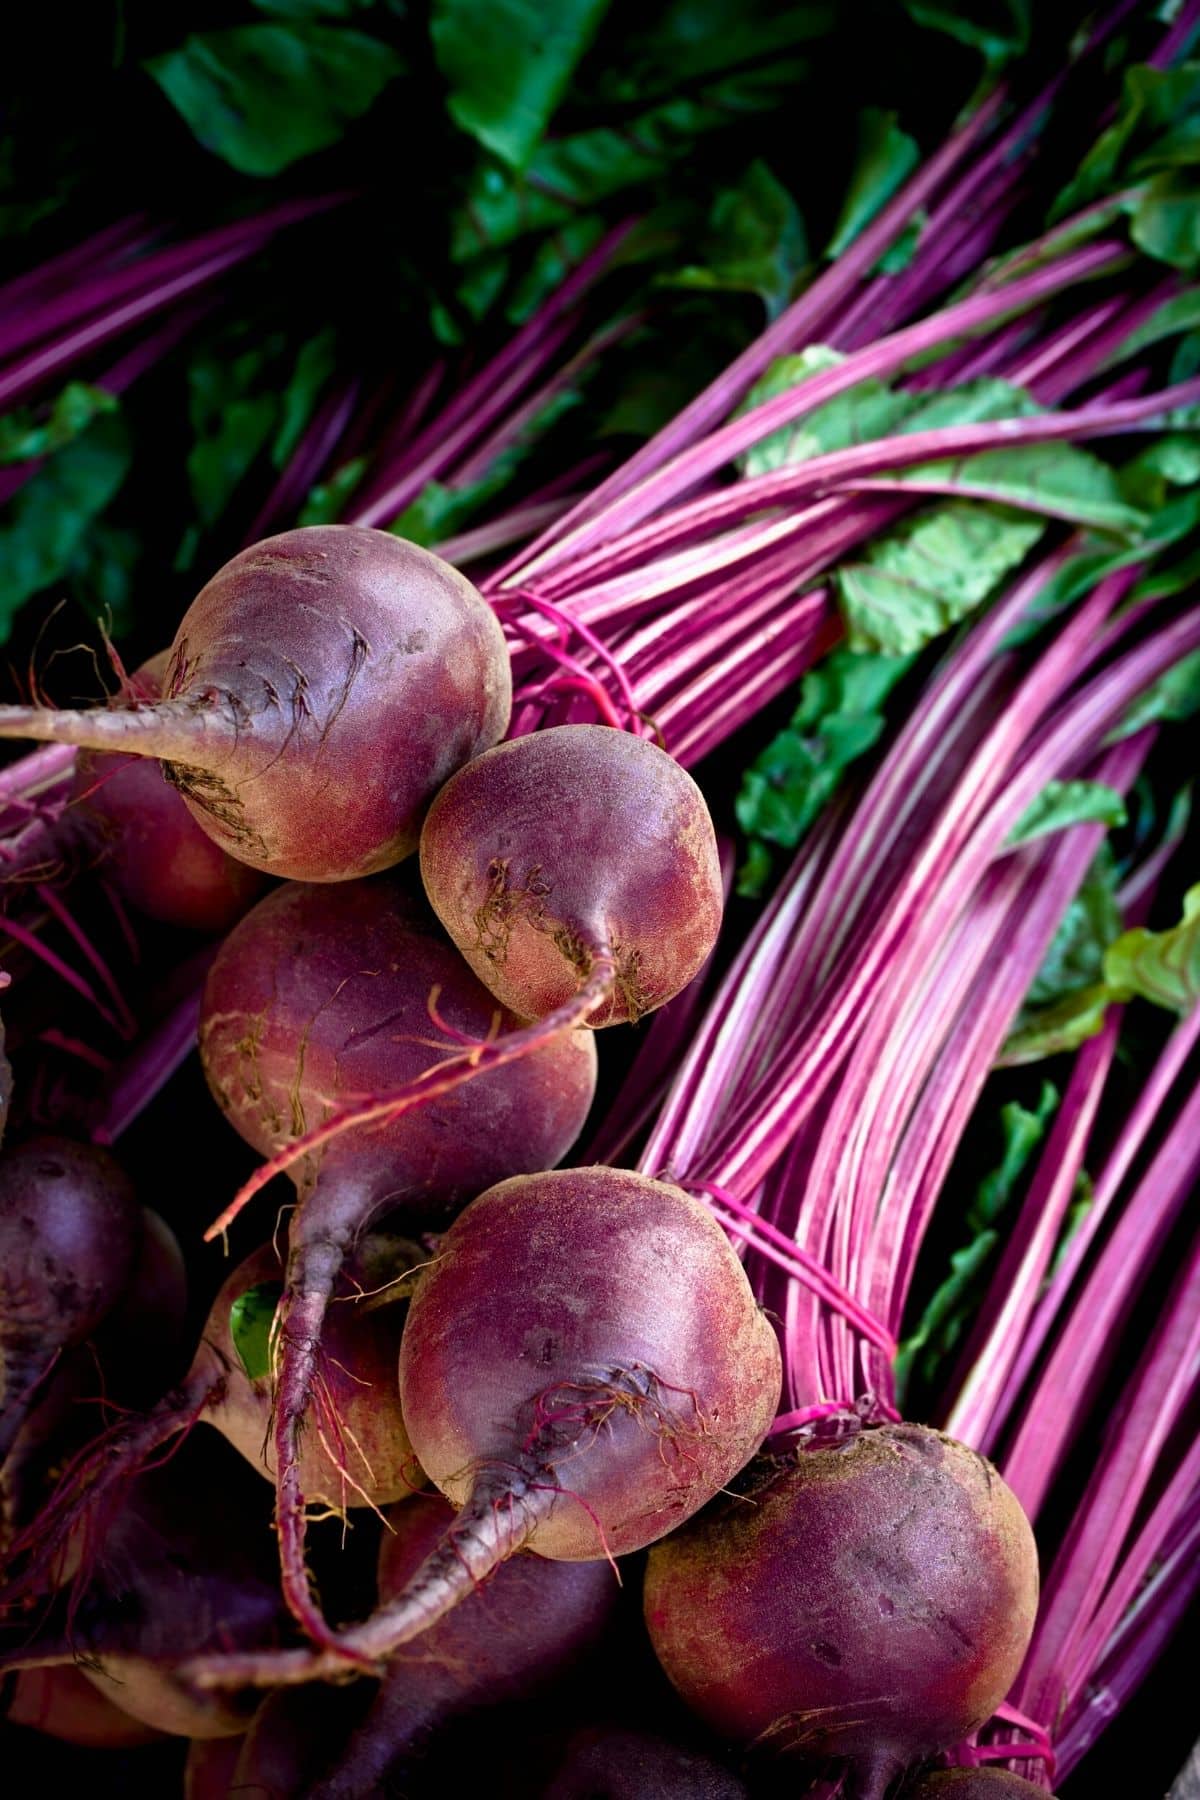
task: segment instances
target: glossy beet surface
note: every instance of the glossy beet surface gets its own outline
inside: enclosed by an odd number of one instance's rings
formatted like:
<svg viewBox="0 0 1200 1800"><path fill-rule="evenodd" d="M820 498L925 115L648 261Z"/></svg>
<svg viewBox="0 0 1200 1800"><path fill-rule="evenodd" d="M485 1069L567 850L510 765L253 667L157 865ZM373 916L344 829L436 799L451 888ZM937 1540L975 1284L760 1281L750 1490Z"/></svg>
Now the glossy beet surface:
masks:
<svg viewBox="0 0 1200 1800"><path fill-rule="evenodd" d="M861 1431L828 1448L798 1451L789 1462L768 1465L746 1499L723 1501L650 1553L645 1586L645 1617L655 1652L682 1697L723 1736L767 1750L846 1759L853 1770L851 1792L879 1800L904 1769L971 1734L1002 1701L1019 1669L1033 1627L1038 1595L1037 1557L1031 1529L1016 1499L991 1465L961 1444L927 1428L904 1424Z"/></svg>
<svg viewBox="0 0 1200 1800"><path fill-rule="evenodd" d="M214 575L188 609L174 638L162 701L83 713L12 707L0 709L0 735L33 737L159 758L203 829L231 855L255 868L294 879L343 880L385 868L414 850L425 808L450 773L504 735L511 705L511 675L502 631L493 613L469 582L433 554L381 530L331 524L288 531L244 549Z"/></svg>
<svg viewBox="0 0 1200 1800"><path fill-rule="evenodd" d="M654 744L606 727L578 725L546 729L497 747L464 769L437 795L421 838L421 877L441 922L482 981L514 1014L541 1019L576 993L598 950L611 952L616 969L611 997L588 1016L592 1027L637 1018L663 1004L696 974L715 942L722 915L722 887L714 830L702 794L684 770Z"/></svg>

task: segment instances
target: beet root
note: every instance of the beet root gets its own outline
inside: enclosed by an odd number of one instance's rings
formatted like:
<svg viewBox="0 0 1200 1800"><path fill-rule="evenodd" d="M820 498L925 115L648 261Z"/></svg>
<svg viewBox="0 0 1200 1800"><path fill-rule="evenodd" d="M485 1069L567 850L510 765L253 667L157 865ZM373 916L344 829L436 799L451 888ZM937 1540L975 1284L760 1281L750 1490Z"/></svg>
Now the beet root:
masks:
<svg viewBox="0 0 1200 1800"><path fill-rule="evenodd" d="M769 1751L845 1761L851 1770L851 1793L865 1800L881 1800L904 1770L971 1734L992 1714L1018 1673L1037 1615L1038 1573L1033 1533L1017 1501L990 1464L963 1445L924 1427L903 1424L862 1431L831 1447L798 1451L790 1462L764 1464L761 1480L650 1551L645 1587L645 1616L652 1643L666 1673L687 1703L724 1737Z"/></svg>
<svg viewBox="0 0 1200 1800"><path fill-rule="evenodd" d="M1010 1772L987 1767L942 1770L923 1775L914 1783L904 1787L900 1800L1035 1800L1054 1800L1042 1788Z"/></svg>
<svg viewBox="0 0 1200 1800"><path fill-rule="evenodd" d="M115 1307L133 1276L142 1236L142 1217L131 1184L108 1152L46 1135L6 1151L0 1162L0 1350L4 1393L0 1406L0 1462L7 1455L27 1415L36 1389L60 1353L82 1343Z"/></svg>
<svg viewBox="0 0 1200 1800"><path fill-rule="evenodd" d="M775 1334L754 1301L744 1271L711 1213L678 1189L627 1171L593 1167L520 1177L498 1184L474 1202L447 1232L411 1303L400 1356L401 1402L421 1467L462 1512L400 1596L331 1641L326 1656L218 1660L195 1672L203 1681L296 1681L337 1670L339 1657L375 1667L458 1605L509 1556L526 1547L554 1560L587 1561L630 1553L676 1527L715 1494L760 1445L777 1407L782 1372Z"/></svg>
<svg viewBox="0 0 1200 1800"><path fill-rule="evenodd" d="M604 1563L556 1563L526 1554L513 1557L459 1607L434 1624L415 1645L393 1657L364 1720L339 1755L330 1773L309 1790L309 1800L367 1800L419 1760L435 1737L456 1717L530 1697L562 1675L562 1670L600 1640L614 1613L619 1587ZM424 1494L393 1508L380 1553L379 1592L384 1601L401 1592L453 1522L454 1511L441 1496Z"/></svg>
<svg viewBox="0 0 1200 1800"><path fill-rule="evenodd" d="M281 888L261 902L227 938L208 977L201 1027L201 1052L211 1089L243 1137L265 1153L297 1137L346 1098L389 1088L436 1069L444 1042L484 1041L497 1023L495 1004L440 933L427 907L402 878L386 877L370 882ZM275 1457L279 1474L278 1519L285 1592L303 1628L320 1641L329 1631L310 1596L303 1558L304 1495L296 1448L310 1404L329 1298L344 1260L370 1222L384 1211L427 1221L441 1218L504 1175L550 1166L566 1153L581 1128L595 1090L595 1048L589 1033L561 1034L519 1063L487 1073L464 1088L375 1128L346 1133L293 1166L300 1199L291 1220L275 1392Z"/></svg>
<svg viewBox="0 0 1200 1800"><path fill-rule="evenodd" d="M700 790L680 765L650 742L604 726L553 727L500 745L462 770L439 792L421 836L421 873L430 901L453 941L488 989L518 1016L541 1019L572 1001L599 955L612 955L613 969L604 998L587 1013L592 1027L638 1018L664 1004L696 975L716 940L724 905L714 828Z"/></svg>
<svg viewBox="0 0 1200 1800"><path fill-rule="evenodd" d="M569 1743L562 1763L545 1790L541 1800L665 1800L747 1800L748 1790L738 1776L704 1754L647 1732L612 1727L588 1729L575 1734Z"/></svg>
<svg viewBox="0 0 1200 1800"><path fill-rule="evenodd" d="M436 556L385 531L335 524L288 531L245 549L219 570L188 609L173 640L164 698L81 712L15 707L0 708L0 733L159 759L207 835L237 860L275 875L307 880L343 880L385 868L415 849L423 812L453 770L504 736L511 703L511 676L503 633L492 611L469 582Z"/></svg>

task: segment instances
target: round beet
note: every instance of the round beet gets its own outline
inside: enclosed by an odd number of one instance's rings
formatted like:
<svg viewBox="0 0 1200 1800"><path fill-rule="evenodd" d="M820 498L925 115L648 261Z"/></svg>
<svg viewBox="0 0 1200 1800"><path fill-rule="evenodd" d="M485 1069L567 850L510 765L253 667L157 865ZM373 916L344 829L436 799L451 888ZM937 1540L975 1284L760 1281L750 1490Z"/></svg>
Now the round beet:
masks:
<svg viewBox="0 0 1200 1800"><path fill-rule="evenodd" d="M242 1136L263 1153L290 1142L349 1098L421 1078L465 1039L480 1042L506 1021L402 877L328 887L290 885L268 896L230 933L209 975L200 1030L202 1060L214 1095ZM304 1628L319 1640L328 1630L312 1602L303 1557L304 1493L297 1462L299 1436L308 1411L328 1301L344 1259L373 1218L402 1208L406 1217L441 1218L504 1175L552 1166L566 1153L583 1125L594 1091L596 1058L590 1033L561 1033L529 1055L382 1125L346 1132L292 1166L300 1195L289 1224L289 1251L276 1372L274 1437L279 1481L279 1530L285 1592Z"/></svg>
<svg viewBox="0 0 1200 1800"><path fill-rule="evenodd" d="M81 712L19 707L0 708L0 733L158 758L203 829L234 858L269 873L304 880L342 880L385 868L414 850L426 806L453 770L504 736L511 703L511 676L503 633L491 609L467 580L433 554L381 530L333 524L288 531L245 549L217 572L186 612L172 646L164 699Z"/></svg>
<svg viewBox="0 0 1200 1800"><path fill-rule="evenodd" d="M599 959L610 969L605 991L586 1015L591 1027L634 1020L664 1004L693 978L712 949L721 923L723 896L715 833L702 793L680 765L650 742L607 727L575 725L542 730L491 749L446 784L431 808L421 835L421 875L431 903L454 942L488 989L517 1015L542 1019L574 999Z"/></svg>
<svg viewBox="0 0 1200 1800"><path fill-rule="evenodd" d="M1038 1597L1037 1556L1032 1531L1018 1502L991 1465L968 1448L926 1427L902 1424L863 1430L832 1446L798 1451L790 1462L764 1464L761 1479L737 1499L724 1502L650 1552L645 1585L645 1617L656 1655L685 1701L724 1737L775 1752L844 1760L851 1770L852 1795L880 1800L905 1769L969 1735L988 1719L1016 1677L1032 1632Z"/></svg>
<svg viewBox="0 0 1200 1800"><path fill-rule="evenodd" d="M233 1778L244 1740L239 1737L192 1739L184 1769L183 1800L227 1800L232 1791Z"/></svg>
<svg viewBox="0 0 1200 1800"><path fill-rule="evenodd" d="M587 1561L628 1554L670 1531L716 1494L762 1442L778 1403L782 1371L775 1334L754 1300L744 1271L712 1213L679 1189L631 1172L598 1166L519 1177L490 1188L454 1222L416 1288L401 1345L400 1388L407 1426L420 1464L461 1513L403 1591L363 1623L327 1640L328 1650L285 1661L232 1657L195 1671L205 1682L296 1681L337 1670L345 1658L373 1668L464 1600L508 1557L526 1547L554 1560Z"/></svg>
<svg viewBox="0 0 1200 1800"><path fill-rule="evenodd" d="M600 1640L613 1615L619 1590L611 1568L605 1563L556 1563L525 1553L509 1560L459 1607L434 1624L411 1651L400 1650L390 1662L366 1716L325 1777L308 1790L308 1800L370 1800L418 1763L438 1734L454 1719L530 1697L549 1685ZM422 1494L390 1510L379 1559L379 1594L384 1602L402 1592L454 1520L453 1508L438 1495Z"/></svg>
<svg viewBox="0 0 1200 1800"><path fill-rule="evenodd" d="M142 1216L131 1184L107 1151L45 1135L6 1151L0 1161L0 1372L4 1381L0 1403L0 1462L6 1456L28 1412L35 1389L61 1353L88 1338L120 1300L134 1272L142 1234Z"/></svg>
<svg viewBox="0 0 1200 1800"><path fill-rule="evenodd" d="M988 1767L943 1770L925 1774L912 1784L905 1786L900 1800L1035 1800L1054 1800L1042 1788L1010 1772Z"/></svg>

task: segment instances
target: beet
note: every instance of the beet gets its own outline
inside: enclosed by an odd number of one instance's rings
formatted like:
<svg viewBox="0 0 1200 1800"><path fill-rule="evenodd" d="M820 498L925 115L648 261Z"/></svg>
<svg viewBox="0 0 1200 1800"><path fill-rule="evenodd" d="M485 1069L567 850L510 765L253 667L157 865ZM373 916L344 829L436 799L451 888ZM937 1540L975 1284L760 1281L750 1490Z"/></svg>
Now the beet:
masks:
<svg viewBox="0 0 1200 1800"><path fill-rule="evenodd" d="M68 1469L51 1501L13 1542L13 1561L25 1559L6 1589L10 1600L62 1581L73 1565L67 1542L91 1528L104 1509L112 1509L153 1453L201 1420L213 1425L259 1474L273 1480L271 1454L272 1386L268 1372L250 1378L231 1333L231 1309L250 1289L266 1290L272 1302L282 1291L282 1269L275 1247L266 1244L233 1269L213 1302L203 1336L185 1380L147 1414L124 1418L90 1444ZM317 1365L318 1401L315 1425L301 1437L299 1475L304 1492L338 1510L362 1504L381 1506L415 1490L421 1481L401 1416L396 1369L406 1309L404 1275L427 1259L415 1245L382 1232L363 1238L338 1282L338 1303L330 1308Z"/></svg>
<svg viewBox="0 0 1200 1800"><path fill-rule="evenodd" d="M460 1606L433 1625L411 1649L400 1651L391 1661L364 1720L334 1762L329 1774L307 1791L311 1800L365 1800L419 1761L435 1738L453 1719L530 1697L554 1682L601 1638L613 1615L619 1590L611 1568L602 1563L555 1563L525 1553L509 1560ZM391 1509L379 1557L379 1593L384 1602L402 1591L453 1522L453 1508L440 1496L424 1494Z"/></svg>
<svg viewBox="0 0 1200 1800"><path fill-rule="evenodd" d="M239 861L277 876L323 881L348 879L387 867L415 849L423 812L453 770L504 736L511 703L511 677L503 633L493 613L469 582L436 556L385 531L330 524L285 532L243 550L215 574L188 609L175 636L162 701L124 700L110 708L76 712L37 707L0 708L0 733L159 759L204 831Z"/></svg>
<svg viewBox="0 0 1200 1800"><path fill-rule="evenodd" d="M426 906L401 877L331 887L289 885L268 896L230 933L209 975L201 1025L201 1051L210 1087L235 1126L258 1151L274 1150L349 1097L410 1080L439 1061L448 1029L454 1041L486 1039L496 1021L495 1004L440 933ZM300 1198L291 1218L276 1381L275 1450L279 1475L279 1525L285 1592L304 1628L320 1640L328 1630L311 1598L303 1560L303 1490L296 1450L309 1403L329 1297L344 1259L367 1226L384 1211L427 1222L441 1218L502 1176L550 1166L564 1156L583 1125L595 1088L595 1048L589 1033L562 1034L533 1055L381 1127L346 1133L293 1167ZM429 1012L436 998L438 1028Z"/></svg>
<svg viewBox="0 0 1200 1800"><path fill-rule="evenodd" d="M73 1666L62 1666L24 1670L16 1675L5 1715L9 1723L25 1726L58 1740L89 1749L128 1749L161 1740L162 1733L129 1715L98 1691L86 1675Z"/></svg>
<svg viewBox="0 0 1200 1800"><path fill-rule="evenodd" d="M184 1770L183 1800L226 1800L231 1791L235 1772L243 1741L241 1737L232 1736L220 1738L196 1739L191 1742Z"/></svg>
<svg viewBox="0 0 1200 1800"><path fill-rule="evenodd" d="M602 1727L581 1731L570 1739L563 1762L542 1794L541 1800L667 1800L747 1800L748 1790L738 1776L710 1757L645 1731Z"/></svg>
<svg viewBox="0 0 1200 1800"><path fill-rule="evenodd" d="M232 1800L297 1800L310 1794L312 1782L341 1754L369 1699L368 1684L358 1682L348 1687L321 1684L281 1690L266 1699L255 1714L245 1737L241 1742L228 1792Z"/></svg>
<svg viewBox="0 0 1200 1800"><path fill-rule="evenodd" d="M715 834L703 797L690 776L670 756L647 741L607 727L578 725L546 729L499 746L463 769L439 792L421 832L421 875L431 903L452 939L488 990L520 1017L541 1019L573 1001L598 961L610 966L604 994L587 1013L588 1025L600 1026L638 1018L664 1004L693 978L712 949L721 923L723 894Z"/></svg>
<svg viewBox="0 0 1200 1800"><path fill-rule="evenodd" d="M798 1451L790 1461L766 1463L744 1496L714 1506L688 1528L654 1547L648 1561L644 1600L647 1625L659 1661L685 1701L723 1737L765 1750L846 1761L853 1795L880 1800L903 1770L968 1736L989 1718L1016 1678L1033 1628L1038 1594L1037 1556L1031 1529L1016 1499L990 1464L963 1445L924 1427L900 1423L856 1432L831 1446Z"/></svg>
<svg viewBox="0 0 1200 1800"><path fill-rule="evenodd" d="M942 1770L926 1774L903 1789L901 1800L1024 1800L1054 1800L1042 1788L1010 1772L988 1767Z"/></svg>
<svg viewBox="0 0 1200 1800"><path fill-rule="evenodd" d="M781 1366L775 1334L753 1299L744 1271L712 1213L678 1189L621 1169L584 1168L514 1178L485 1192L451 1227L413 1297L401 1347L400 1382L405 1421L422 1468L462 1512L403 1592L364 1623L332 1638L325 1656L214 1658L193 1672L205 1682L296 1681L337 1670L343 1657L371 1668L442 1618L508 1557L526 1547L554 1560L587 1561L630 1553L674 1528L713 1496L761 1444L780 1398Z"/></svg>
<svg viewBox="0 0 1200 1800"><path fill-rule="evenodd" d="M0 1350L4 1395L0 1405L0 1462L6 1457L27 1415L36 1390L60 1354L87 1339L119 1301L133 1276L140 1247L143 1220L131 1185L109 1152L45 1135L5 1151L0 1161Z"/></svg>
<svg viewBox="0 0 1200 1800"><path fill-rule="evenodd" d="M272 1558L266 1519L257 1503L259 1485L226 1454L185 1455L139 1478L117 1513L93 1534L85 1552L90 1571L86 1591L59 1595L32 1632L16 1628L0 1659L0 1669L22 1669L81 1663L88 1679L121 1710L158 1730L189 1737L220 1736L244 1731L249 1710L241 1696L198 1692L178 1672L177 1665L190 1655L233 1645L267 1645L278 1642L287 1618L269 1571Z"/></svg>

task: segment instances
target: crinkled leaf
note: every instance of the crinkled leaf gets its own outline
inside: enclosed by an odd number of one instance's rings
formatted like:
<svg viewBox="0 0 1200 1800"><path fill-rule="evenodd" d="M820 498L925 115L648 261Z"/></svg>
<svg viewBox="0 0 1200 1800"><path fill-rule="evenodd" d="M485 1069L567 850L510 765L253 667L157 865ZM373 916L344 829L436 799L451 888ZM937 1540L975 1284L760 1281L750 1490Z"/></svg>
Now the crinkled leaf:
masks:
<svg viewBox="0 0 1200 1800"><path fill-rule="evenodd" d="M203 146L244 174L273 176L298 160L339 140L347 124L365 113L404 65L395 49L373 37L339 27L303 22L292 24L254 24L189 36L181 47L149 60L145 66Z"/></svg>
<svg viewBox="0 0 1200 1800"><path fill-rule="evenodd" d="M0 642L7 637L14 615L29 597L64 579L87 560L89 532L121 486L130 465L131 453L125 423L118 412L99 415L78 437L47 459L43 467L19 490L0 516Z"/></svg>
<svg viewBox="0 0 1200 1800"><path fill-rule="evenodd" d="M1180 1012L1189 1012L1200 997L1200 885L1192 887L1184 897L1182 922L1158 933L1140 927L1127 931L1110 946L1104 958L1104 975L1114 993L1122 998L1139 997Z"/></svg>
<svg viewBox="0 0 1200 1800"><path fill-rule="evenodd" d="M754 161L736 186L719 192L711 211L708 237L700 247L702 260L688 265L662 278L669 285L707 290L750 292L762 296L769 318L776 318L789 303L796 280L808 259L807 241L802 218L790 195L761 160Z"/></svg>
<svg viewBox="0 0 1200 1800"><path fill-rule="evenodd" d="M40 459L58 450L79 436L98 416L115 411L118 405L116 397L104 389L73 380L55 397L47 414L43 408L23 408L0 417L0 466Z"/></svg>
<svg viewBox="0 0 1200 1800"><path fill-rule="evenodd" d="M887 479L929 491L934 490L994 502L1100 530L1128 535L1143 530L1147 522L1145 513L1125 500L1117 474L1095 455L1076 444L1047 442L1001 448L959 458L921 464L897 472Z"/></svg>
<svg viewBox="0 0 1200 1800"><path fill-rule="evenodd" d="M787 728L776 736L745 773L735 806L739 824L752 842L795 848L837 790L847 768L876 744L885 727L884 705L889 694L910 668L912 659L856 654L840 646L802 680L800 701ZM742 873L742 892L760 892L771 867L760 851Z"/></svg>
<svg viewBox="0 0 1200 1800"><path fill-rule="evenodd" d="M230 1333L233 1344L247 1376L253 1382L265 1379L271 1374L271 1352L274 1324L283 1289L280 1282L266 1282L247 1289L233 1301L230 1311Z"/></svg>
<svg viewBox="0 0 1200 1800"><path fill-rule="evenodd" d="M437 64L448 85L447 106L456 123L511 168L525 167L566 91L579 60L589 46L610 2L603 0L527 0L433 0L430 28Z"/></svg>
<svg viewBox="0 0 1200 1800"><path fill-rule="evenodd" d="M781 61L764 68L734 73L717 83L650 109L620 127L601 126L541 143L522 176L493 165L477 169L469 184L465 204L453 215L451 247L455 260L466 261L485 249L502 247L525 235L557 226L613 195L654 181L687 155L699 137L779 105L803 73L803 63Z"/></svg>
<svg viewBox="0 0 1200 1800"><path fill-rule="evenodd" d="M278 399L266 375L279 344L252 347L235 356L215 352L194 357L188 369L189 411L194 437L186 465L199 526L213 525L271 436L278 416Z"/></svg>
<svg viewBox="0 0 1200 1800"><path fill-rule="evenodd" d="M918 25L944 33L981 54L989 70L997 70L1026 51L1029 42L1032 0L959 0L950 4L939 4L934 0L904 0L905 9Z"/></svg>
<svg viewBox="0 0 1200 1800"><path fill-rule="evenodd" d="M340 519L350 497L358 486L369 462L367 456L359 456L344 463L325 481L317 484L311 489L296 523L303 525L332 523Z"/></svg>
<svg viewBox="0 0 1200 1800"><path fill-rule="evenodd" d="M840 255L880 211L916 166L920 157L916 141L898 127L896 114L873 107L865 107L859 117L857 157L840 213L825 254L831 260Z"/></svg>
<svg viewBox="0 0 1200 1800"><path fill-rule="evenodd" d="M969 501L954 501L918 516L873 540L862 562L844 565L835 572L836 589L851 648L899 656L917 652L983 603L1022 560L1044 532L1044 522L1014 509Z"/></svg>
<svg viewBox="0 0 1200 1800"><path fill-rule="evenodd" d="M996 1224L1002 1219L1043 1140L1060 1098L1053 1084L1044 1081L1035 1110L1013 1101L999 1109L1004 1142L999 1164L983 1178L964 1222L971 1239L950 1256L950 1273L932 1295L913 1331L902 1340L896 1362L897 1396L901 1405L915 1373L926 1390L934 1385L946 1362L962 1341L977 1311L984 1284L981 1277L1001 1239Z"/></svg>
<svg viewBox="0 0 1200 1800"><path fill-rule="evenodd" d="M1075 825L1097 823L1111 827L1123 825L1127 817L1124 799L1118 792L1102 782L1078 779L1067 781L1049 781L1010 833L1005 846L1010 849Z"/></svg>

